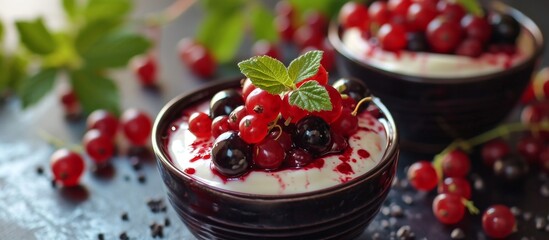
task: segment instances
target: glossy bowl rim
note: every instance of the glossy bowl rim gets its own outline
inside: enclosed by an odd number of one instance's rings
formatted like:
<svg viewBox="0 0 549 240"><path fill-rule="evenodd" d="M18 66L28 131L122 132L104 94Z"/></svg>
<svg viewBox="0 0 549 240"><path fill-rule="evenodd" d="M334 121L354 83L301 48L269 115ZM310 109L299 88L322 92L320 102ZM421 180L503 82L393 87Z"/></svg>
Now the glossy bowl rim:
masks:
<svg viewBox="0 0 549 240"><path fill-rule="evenodd" d="M398 162L399 152L399 138L397 128L394 120L388 109L379 99L374 97L373 102L383 115L387 122L384 126L387 137L386 149L380 162L376 166L366 173L347 182L329 187L309 192L279 195L256 194L237 192L211 186L200 180L193 178L177 167L169 159L167 153L162 150L162 137L165 129L160 129L162 122L168 120L173 121L176 119L165 119L169 112L175 111L176 105L191 97L196 94L205 93L211 88L218 87L233 88L238 86L238 82L243 78L229 78L214 82L192 91L182 93L167 102L155 118L151 136L153 149L157 162L174 175L184 181L192 183L220 195L225 195L235 198L252 199L255 201L270 201L277 200L281 201L296 200L307 198L314 196L322 196L344 191L368 180L380 174L380 170L393 161ZM198 100L186 104L202 101L209 96L210 98L214 93L202 94Z"/></svg>
<svg viewBox="0 0 549 240"><path fill-rule="evenodd" d="M487 74L464 77L443 78L419 76L392 72L378 67L376 65L370 64L357 58L343 43L340 37L340 27L336 19L331 22L328 31L328 37L329 41L336 51L342 56L363 68L377 72L384 75L410 82L421 84L434 84L443 85L460 84L485 81L509 74L517 72L531 65L535 65L537 61L544 51L545 47L544 37L538 25L530 18L518 10L508 5L498 1L492 2L491 7L497 11L511 14L520 23L522 27L526 28L532 35L536 44L533 55L521 63L503 71L496 72Z"/></svg>

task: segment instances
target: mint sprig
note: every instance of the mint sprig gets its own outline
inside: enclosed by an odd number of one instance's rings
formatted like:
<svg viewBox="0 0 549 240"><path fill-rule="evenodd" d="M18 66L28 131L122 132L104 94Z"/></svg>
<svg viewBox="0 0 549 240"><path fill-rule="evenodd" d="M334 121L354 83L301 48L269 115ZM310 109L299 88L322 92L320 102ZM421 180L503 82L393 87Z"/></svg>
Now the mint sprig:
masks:
<svg viewBox="0 0 549 240"><path fill-rule="evenodd" d="M309 81L304 83L297 87L297 84L313 76L318 72L323 53L324 52L315 50L316 51L310 51L300 56L290 63L287 69L284 64L278 60L267 56L257 56L241 62L238 65L242 73L251 80L255 86L272 94L280 94L291 91L289 103L307 111L313 111L332 110L332 105L327 90L315 81Z"/></svg>
<svg viewBox="0 0 549 240"><path fill-rule="evenodd" d="M476 16L480 16L480 17L484 16L484 11L478 0L458 0L457 2L465 8L467 12L469 12L474 15Z"/></svg>

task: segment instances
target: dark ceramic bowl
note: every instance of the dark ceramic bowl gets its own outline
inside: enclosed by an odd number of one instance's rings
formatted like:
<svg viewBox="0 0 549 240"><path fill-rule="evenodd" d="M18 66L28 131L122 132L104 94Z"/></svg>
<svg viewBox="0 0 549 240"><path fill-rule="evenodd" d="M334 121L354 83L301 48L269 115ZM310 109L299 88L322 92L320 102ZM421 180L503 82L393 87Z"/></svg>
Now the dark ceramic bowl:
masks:
<svg viewBox="0 0 549 240"><path fill-rule="evenodd" d="M398 147L398 137L392 116L378 99L373 100L381 113L379 118L386 128L387 146L380 163L367 173L349 182L321 190L304 193L274 196L239 193L213 187L194 179L176 167L169 157L166 145L169 128L174 121L180 118L183 110L212 97L218 91L239 86L239 81L233 80L212 85L203 89L177 97L168 103L157 116L153 131L153 145L159 169L167 190L169 200L177 213L192 233L200 239L348 239L360 235L372 219L378 212L389 191L396 169L399 152Z"/></svg>
<svg viewBox="0 0 549 240"><path fill-rule="evenodd" d="M360 59L344 45L341 39L342 30L335 21L331 24L329 32L329 40L338 53L338 66L343 75L356 77L363 80L377 97L381 98L390 110L399 126L402 148L416 151L429 152L436 152L456 138L468 138L490 129L501 123L514 107L528 83L541 55L544 45L542 34L540 30L532 20L517 10L497 2L491 7L496 11L508 13L518 20L524 29L528 30L534 36L535 54L525 61L504 71L480 76L439 79L413 76L386 71Z"/></svg>

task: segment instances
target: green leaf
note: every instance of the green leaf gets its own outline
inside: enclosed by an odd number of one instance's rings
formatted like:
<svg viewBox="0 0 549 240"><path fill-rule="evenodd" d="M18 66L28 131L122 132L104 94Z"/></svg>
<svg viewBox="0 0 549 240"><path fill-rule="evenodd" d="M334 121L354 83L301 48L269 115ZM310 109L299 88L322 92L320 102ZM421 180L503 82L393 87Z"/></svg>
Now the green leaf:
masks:
<svg viewBox="0 0 549 240"><path fill-rule="evenodd" d="M478 0L458 0L457 2L465 8L467 12L469 12L474 15L478 16L482 16L484 15L484 11Z"/></svg>
<svg viewBox="0 0 549 240"><path fill-rule="evenodd" d="M276 28L274 24L274 15L266 9L260 4L256 4L252 9L251 16L251 21L254 37L257 40L266 40L270 42L274 42L278 41L278 34Z"/></svg>
<svg viewBox="0 0 549 240"><path fill-rule="evenodd" d="M77 14L77 0L64 0L62 1L63 9L68 18L72 20L73 22L76 18Z"/></svg>
<svg viewBox="0 0 549 240"><path fill-rule="evenodd" d="M122 67L127 65L128 61L135 56L144 53L149 48L150 43L147 39L140 35L122 32L108 35L100 40L95 44L89 47L88 50L82 53L82 57L86 62L87 67L94 69Z"/></svg>
<svg viewBox="0 0 549 240"><path fill-rule="evenodd" d="M125 18L130 11L132 7L132 2L129 0L89 0L88 4L85 8L84 13L85 18L89 22L101 20L118 19Z"/></svg>
<svg viewBox="0 0 549 240"><path fill-rule="evenodd" d="M238 65L242 73L251 80L254 85L272 94L279 94L288 89L294 86L293 82L290 78L287 70L283 63L276 59L266 56L257 56L241 62Z"/></svg>
<svg viewBox="0 0 549 240"><path fill-rule="evenodd" d="M213 55L215 59L221 63L225 63L232 60L238 49L244 35L243 29L245 29L245 19L241 9L237 9L230 12L226 11L217 11L207 14L205 19L201 22L197 36L197 40L209 49Z"/></svg>
<svg viewBox="0 0 549 240"><path fill-rule="evenodd" d="M120 113L119 102L119 93L116 84L110 79L100 76L95 73L85 70L79 70L70 73L71 80L71 84L75 93L78 98L85 113L89 114L93 111L99 109L105 109L118 115Z"/></svg>
<svg viewBox="0 0 549 240"><path fill-rule="evenodd" d="M290 64L288 69L290 78L294 83L300 82L305 79L314 76L318 72L323 53L322 51L314 50L315 51L310 51L304 54L293 60Z"/></svg>
<svg viewBox="0 0 549 240"><path fill-rule="evenodd" d="M30 106L36 103L50 91L52 90L55 82L57 73L57 69L49 68L51 69L44 69L32 76L23 80L19 95L21 99L23 108Z"/></svg>
<svg viewBox="0 0 549 240"><path fill-rule="evenodd" d="M35 53L44 55L52 52L57 48L57 44L51 34L45 26L42 19L39 18L33 21L17 21L16 25L21 41L29 50Z"/></svg>
<svg viewBox="0 0 549 240"><path fill-rule="evenodd" d="M332 105L330 101L329 95L326 89L320 85L319 85L317 81L307 81L297 89L292 92L290 96L289 103L297 106L305 110L310 111L317 111L328 110L328 111L332 109Z"/></svg>
<svg viewBox="0 0 549 240"><path fill-rule="evenodd" d="M100 20L87 23L78 33L75 40L75 47L78 53L82 54L89 50L90 47L98 42L102 38L108 34L121 25L122 20L117 19L110 19L106 20Z"/></svg>

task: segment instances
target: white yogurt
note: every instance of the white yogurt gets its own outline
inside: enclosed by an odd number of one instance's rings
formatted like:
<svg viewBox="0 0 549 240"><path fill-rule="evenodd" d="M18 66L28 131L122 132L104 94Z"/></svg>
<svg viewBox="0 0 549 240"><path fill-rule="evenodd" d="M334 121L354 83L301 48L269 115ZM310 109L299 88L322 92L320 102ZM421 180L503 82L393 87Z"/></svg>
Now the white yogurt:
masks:
<svg viewBox="0 0 549 240"><path fill-rule="evenodd" d="M347 152L339 155L333 155L321 158L301 169L289 169L270 172L264 171L252 171L240 178L226 179L214 171L210 153L214 139L197 139L188 129L188 123L185 117L174 123L168 144L169 156L176 166L193 178L212 186L236 192L266 195L277 195L301 193L328 188L348 181L364 174L371 170L380 162L387 147L387 138L383 125L368 113L359 114L359 129L354 135L349 138L349 148ZM191 111L207 111L207 103L204 103Z"/></svg>
<svg viewBox="0 0 549 240"><path fill-rule="evenodd" d="M356 58L371 65L384 70L401 74L421 77L444 78L469 77L489 74L504 70L523 62L534 54L535 50L535 46L534 39L531 33L523 29L517 40L517 49L516 54L510 55L502 53L483 53L480 57L476 58L447 54L443 54L420 52L401 51L396 53L387 51L373 45L368 41L364 39L360 30L356 28L352 28L345 31L342 38L344 44Z"/></svg>

